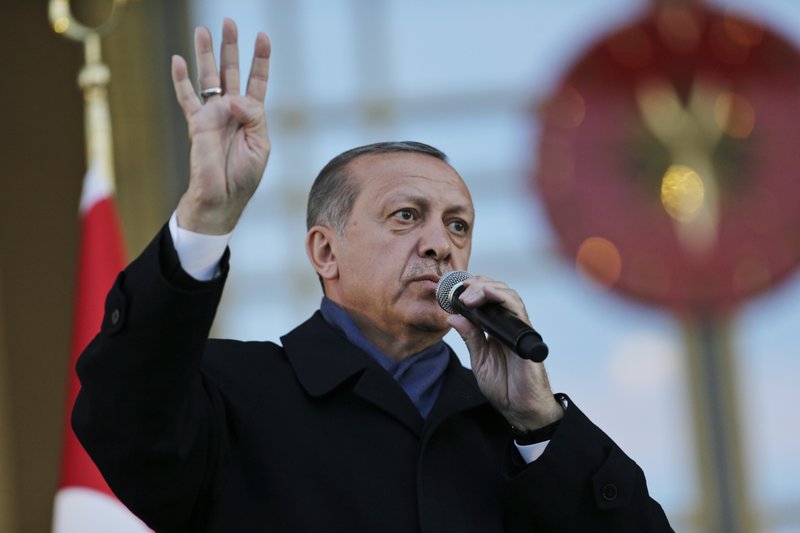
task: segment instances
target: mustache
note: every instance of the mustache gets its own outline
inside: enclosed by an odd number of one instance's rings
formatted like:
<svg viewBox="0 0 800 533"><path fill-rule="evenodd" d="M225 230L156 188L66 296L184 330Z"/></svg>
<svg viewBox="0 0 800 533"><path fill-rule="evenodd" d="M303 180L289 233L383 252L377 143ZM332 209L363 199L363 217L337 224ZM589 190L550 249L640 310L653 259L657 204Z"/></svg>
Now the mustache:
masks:
<svg viewBox="0 0 800 533"><path fill-rule="evenodd" d="M431 259L432 260L421 260L410 264L404 272L403 279L409 280L416 279L427 276L436 276L438 279L451 269L450 269L443 264L435 260Z"/></svg>

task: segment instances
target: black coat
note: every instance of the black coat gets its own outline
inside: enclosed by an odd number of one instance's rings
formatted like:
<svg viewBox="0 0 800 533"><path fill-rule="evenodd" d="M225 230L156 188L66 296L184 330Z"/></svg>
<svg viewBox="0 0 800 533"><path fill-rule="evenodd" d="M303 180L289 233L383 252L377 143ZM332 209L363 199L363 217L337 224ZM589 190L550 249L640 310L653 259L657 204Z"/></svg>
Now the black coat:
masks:
<svg viewBox="0 0 800 533"><path fill-rule="evenodd" d="M426 421L393 378L367 355L331 328L318 313L281 339L283 344L207 339L227 272L227 255L221 278L207 283L194 282L180 270L167 230L163 232L118 278L108 297L102 331L84 352L77 366L82 388L73 412L73 429L121 501L156 531L392 532L595 531L671 531L660 506L649 497L643 472L572 403L542 457L525 466L513 445L509 425L481 394L472 375L452 354L439 399Z"/></svg>

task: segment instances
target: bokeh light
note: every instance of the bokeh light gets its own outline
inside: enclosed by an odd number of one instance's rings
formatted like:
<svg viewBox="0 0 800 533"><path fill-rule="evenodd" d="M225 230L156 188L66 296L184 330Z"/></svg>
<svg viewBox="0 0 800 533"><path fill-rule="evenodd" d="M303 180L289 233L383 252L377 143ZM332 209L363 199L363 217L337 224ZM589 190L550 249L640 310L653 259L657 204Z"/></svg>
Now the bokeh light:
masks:
<svg viewBox="0 0 800 533"><path fill-rule="evenodd" d="M661 197L662 204L671 217L682 222L687 222L692 220L702 208L705 196L705 190L703 182L699 175L690 167L683 165L671 165L665 173L662 180Z"/></svg>
<svg viewBox="0 0 800 533"><path fill-rule="evenodd" d="M740 139L745 139L750 135L755 125L756 115L754 108L744 96L731 92L723 92L716 98L714 109L714 114L717 124L723 132L732 137Z"/></svg>
<svg viewBox="0 0 800 533"><path fill-rule="evenodd" d="M697 48L700 42L701 36L701 28L700 23L697 18L690 8L678 5L665 5L658 14L657 25L661 37L665 43L678 52L687 53Z"/></svg>
<svg viewBox="0 0 800 533"><path fill-rule="evenodd" d="M56 33L63 33L67 31L70 25L70 20L66 17L60 17L53 22L53 28Z"/></svg>
<svg viewBox="0 0 800 533"><path fill-rule="evenodd" d="M665 386L675 379L681 366L682 350L674 338L667 337L651 332L639 331L622 338L614 348L609 361L612 380L616 383L632 392L638 392L656 387Z"/></svg>
<svg viewBox="0 0 800 533"><path fill-rule="evenodd" d="M569 129L576 128L581 125L584 119L586 111L586 106L584 98L578 90L573 87L567 85L549 102L545 105L548 109L548 115L554 126L563 129Z"/></svg>
<svg viewBox="0 0 800 533"><path fill-rule="evenodd" d="M763 27L752 19L745 20L739 16L729 8L724 11L723 18L723 25L726 35L732 40L745 47L753 47L761 43L764 35L764 31Z"/></svg>
<svg viewBox="0 0 800 533"><path fill-rule="evenodd" d="M610 240L600 237L594 236L585 239L578 249L576 255L576 266L578 271L586 275L589 279L603 288L610 288L619 280L622 270L622 258L618 249Z"/></svg>

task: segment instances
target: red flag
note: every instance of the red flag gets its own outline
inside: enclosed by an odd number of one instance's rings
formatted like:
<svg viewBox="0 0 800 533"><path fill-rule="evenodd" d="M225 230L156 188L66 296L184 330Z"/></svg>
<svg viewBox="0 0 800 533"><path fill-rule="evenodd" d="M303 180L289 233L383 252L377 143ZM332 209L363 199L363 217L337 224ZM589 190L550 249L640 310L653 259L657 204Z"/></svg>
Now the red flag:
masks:
<svg viewBox="0 0 800 533"><path fill-rule="evenodd" d="M117 275L125 266L124 246L110 179L94 164L85 175L80 205L81 230L70 369L60 484L56 495L52 530L57 533L116 532L143 532L149 530L117 500L72 431L70 423L70 414L80 386L74 368L78 356L100 329L105 298Z"/></svg>

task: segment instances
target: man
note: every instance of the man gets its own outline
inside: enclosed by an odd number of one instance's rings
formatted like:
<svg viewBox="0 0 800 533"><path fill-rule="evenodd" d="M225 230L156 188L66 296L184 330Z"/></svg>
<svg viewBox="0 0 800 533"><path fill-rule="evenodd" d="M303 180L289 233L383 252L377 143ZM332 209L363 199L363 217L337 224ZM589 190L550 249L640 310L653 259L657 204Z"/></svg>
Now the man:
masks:
<svg viewBox="0 0 800 533"><path fill-rule="evenodd" d="M270 50L268 38L259 33L245 95L240 95L236 26L226 19L218 72L207 29L196 30L195 43L202 101L193 90L183 58L172 58L175 93L188 121L191 140L190 184L169 224L118 279L108 295L103 328L77 363L82 389L73 413L74 429L119 498L156 531L436 531L669 531L669 525L659 505L649 497L642 471L565 397L552 395L543 365L523 360L461 316L445 314L435 301L435 284L446 271L467 268L474 215L469 190L439 150L417 143L382 143L354 149L335 158L322 170L310 192L306 250L325 292L320 312L275 343L207 340L227 272L227 241L264 171L269 150L264 109ZM521 298L503 283L478 276L467 281L461 300L470 308L494 301L529 323ZM467 342L474 374L463 368L441 338L453 326Z"/></svg>

